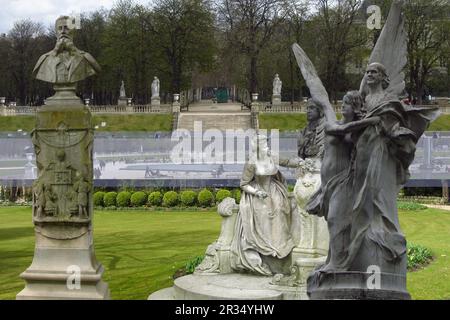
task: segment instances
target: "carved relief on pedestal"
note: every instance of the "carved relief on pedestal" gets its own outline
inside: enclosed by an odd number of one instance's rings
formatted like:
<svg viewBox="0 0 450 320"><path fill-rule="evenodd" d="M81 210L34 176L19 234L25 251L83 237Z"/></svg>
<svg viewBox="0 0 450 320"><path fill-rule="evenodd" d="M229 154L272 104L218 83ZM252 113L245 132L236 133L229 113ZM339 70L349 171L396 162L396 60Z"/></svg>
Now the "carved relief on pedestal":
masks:
<svg viewBox="0 0 450 320"><path fill-rule="evenodd" d="M92 175L89 155L84 158L83 154L91 155L92 149L92 142L93 136L90 129L71 129L64 123L60 123L56 129L36 129L32 134L32 139L37 151L37 161L39 172L38 178L33 185L33 218L35 223L52 222L89 222L92 215L89 203L92 189Z"/></svg>

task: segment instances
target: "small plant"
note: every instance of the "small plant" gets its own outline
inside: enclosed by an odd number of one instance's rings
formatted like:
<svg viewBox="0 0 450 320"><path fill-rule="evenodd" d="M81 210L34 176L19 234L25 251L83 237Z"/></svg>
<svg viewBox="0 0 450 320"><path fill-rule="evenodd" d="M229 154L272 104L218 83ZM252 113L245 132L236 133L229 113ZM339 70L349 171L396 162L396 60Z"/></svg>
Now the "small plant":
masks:
<svg viewBox="0 0 450 320"><path fill-rule="evenodd" d="M129 207L130 205L131 193L127 191L123 191L118 194L116 201L118 207Z"/></svg>
<svg viewBox="0 0 450 320"><path fill-rule="evenodd" d="M213 205L214 201L214 196L212 192L206 189L203 189L198 195L198 202L200 206L205 207L210 207Z"/></svg>
<svg viewBox="0 0 450 320"><path fill-rule="evenodd" d="M407 202L399 201L397 204L399 210L413 211L426 210L427 208L427 207L418 203L412 202Z"/></svg>
<svg viewBox="0 0 450 320"><path fill-rule="evenodd" d="M130 200L133 207L140 207L145 205L147 201L147 196L144 192L140 191L133 193Z"/></svg>
<svg viewBox="0 0 450 320"><path fill-rule="evenodd" d="M227 198L231 198L232 197L232 193L228 190L224 189L222 189L218 191L216 195L216 202L219 203L223 201L223 200Z"/></svg>
<svg viewBox="0 0 450 320"><path fill-rule="evenodd" d="M185 267L187 275L188 274L192 274L194 273L196 268L203 262L204 258L204 256L198 256L194 258L187 262Z"/></svg>
<svg viewBox="0 0 450 320"><path fill-rule="evenodd" d="M103 207L104 205L104 200L105 192L99 191L95 193L93 197L93 205L96 207Z"/></svg>
<svg viewBox="0 0 450 320"><path fill-rule="evenodd" d="M407 245L408 268L408 270L414 270L425 266L431 262L433 258L433 255L431 251L427 248L419 245L413 244L412 243Z"/></svg>
<svg viewBox="0 0 450 320"><path fill-rule="evenodd" d="M151 206L161 206L163 200L163 196L160 191L156 191L151 193L150 194L148 197L148 204Z"/></svg>
<svg viewBox="0 0 450 320"><path fill-rule="evenodd" d="M163 206L168 207L174 207L178 204L179 200L178 195L175 191L168 191L170 192L166 192L163 197Z"/></svg>
<svg viewBox="0 0 450 320"><path fill-rule="evenodd" d="M104 195L103 202L105 207L115 207L117 203L116 202L117 196L118 196L116 192L109 192Z"/></svg>
<svg viewBox="0 0 450 320"><path fill-rule="evenodd" d="M187 190L182 192L180 197L181 203L185 206L189 206L187 207L193 206L196 204L197 196L196 192L195 192L191 190Z"/></svg>

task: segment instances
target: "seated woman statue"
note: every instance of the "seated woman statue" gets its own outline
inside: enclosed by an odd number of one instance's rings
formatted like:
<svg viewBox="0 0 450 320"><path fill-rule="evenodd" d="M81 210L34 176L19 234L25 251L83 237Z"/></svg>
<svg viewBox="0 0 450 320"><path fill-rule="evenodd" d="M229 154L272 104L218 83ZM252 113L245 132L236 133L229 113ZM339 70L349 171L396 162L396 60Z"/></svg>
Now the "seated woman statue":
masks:
<svg viewBox="0 0 450 320"><path fill-rule="evenodd" d="M235 235L231 247L232 254L231 261L232 268L237 271L253 273L266 276L271 276L277 274L289 274L291 263L291 253L298 241L300 224L298 211L294 201L290 199L284 178L275 164L268 147L267 137L260 135L256 135L252 140L252 151L249 162L245 165L241 185L243 192L240 204L240 210L237 218Z"/></svg>

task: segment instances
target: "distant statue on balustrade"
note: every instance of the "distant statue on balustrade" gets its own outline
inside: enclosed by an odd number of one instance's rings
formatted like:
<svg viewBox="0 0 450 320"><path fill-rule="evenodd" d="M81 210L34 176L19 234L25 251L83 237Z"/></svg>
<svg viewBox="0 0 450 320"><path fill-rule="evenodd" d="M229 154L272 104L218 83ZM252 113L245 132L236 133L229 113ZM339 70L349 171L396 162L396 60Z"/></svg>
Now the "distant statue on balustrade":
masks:
<svg viewBox="0 0 450 320"><path fill-rule="evenodd" d="M274 79L273 82L273 95L276 96L281 96L282 86L282 82L278 74L276 74Z"/></svg>
<svg viewBox="0 0 450 320"><path fill-rule="evenodd" d="M155 76L153 81L152 84L152 98L159 97L160 95L160 80Z"/></svg>

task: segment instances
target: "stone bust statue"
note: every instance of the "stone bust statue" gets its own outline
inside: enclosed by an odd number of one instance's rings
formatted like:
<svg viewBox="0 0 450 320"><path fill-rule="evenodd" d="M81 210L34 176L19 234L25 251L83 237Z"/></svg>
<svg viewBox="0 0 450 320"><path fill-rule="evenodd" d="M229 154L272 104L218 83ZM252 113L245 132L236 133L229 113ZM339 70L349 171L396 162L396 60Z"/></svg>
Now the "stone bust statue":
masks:
<svg viewBox="0 0 450 320"><path fill-rule="evenodd" d="M160 89L160 80L155 76L153 81L152 84L152 97L159 97Z"/></svg>
<svg viewBox="0 0 450 320"><path fill-rule="evenodd" d="M282 81L280 79L278 74L276 74L273 83L273 95L275 96L279 96L281 95L282 85Z"/></svg>
<svg viewBox="0 0 450 320"><path fill-rule="evenodd" d="M66 16L61 16L56 21L55 25L57 41L54 49L40 57L33 71L33 75L39 80L55 84L74 84L100 72L101 68L94 58L88 53L82 51L75 47L73 40L73 29L70 23L70 17Z"/></svg>

